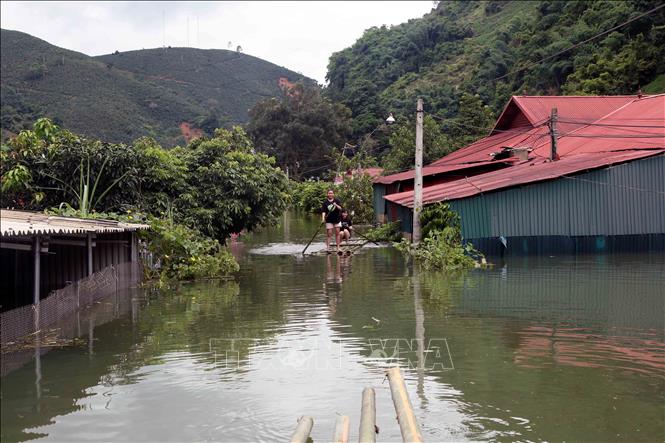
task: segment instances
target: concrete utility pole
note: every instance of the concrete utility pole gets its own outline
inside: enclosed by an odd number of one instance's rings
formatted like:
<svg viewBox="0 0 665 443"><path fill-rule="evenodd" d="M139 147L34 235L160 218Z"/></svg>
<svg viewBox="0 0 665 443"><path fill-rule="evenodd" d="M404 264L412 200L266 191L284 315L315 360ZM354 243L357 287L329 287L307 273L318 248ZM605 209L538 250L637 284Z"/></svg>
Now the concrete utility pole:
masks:
<svg viewBox="0 0 665 443"><path fill-rule="evenodd" d="M414 197L413 220L413 226L412 243L414 246L419 244L421 237L420 215L422 211L422 197L423 179L422 175L423 141L423 122L424 116L423 105L423 101L420 97L417 102L416 131L415 171L414 184Z"/></svg>
<svg viewBox="0 0 665 443"><path fill-rule="evenodd" d="M551 141L550 160L554 161L558 159L557 150L557 137L558 135L556 126L558 118L558 113L557 108L552 108L551 112L550 125L550 135Z"/></svg>

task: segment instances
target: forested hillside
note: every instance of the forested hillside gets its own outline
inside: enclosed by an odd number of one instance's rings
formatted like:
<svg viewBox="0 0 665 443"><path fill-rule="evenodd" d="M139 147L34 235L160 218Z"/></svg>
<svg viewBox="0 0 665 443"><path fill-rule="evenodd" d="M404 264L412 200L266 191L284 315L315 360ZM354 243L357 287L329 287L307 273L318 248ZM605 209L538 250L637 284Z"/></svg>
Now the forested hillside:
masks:
<svg viewBox="0 0 665 443"><path fill-rule="evenodd" d="M187 97L204 108L204 113L193 123L211 133L216 128L226 123L243 124L248 120L248 111L259 99L281 96L280 79L293 82L300 79L314 85L314 82L294 72L252 56L237 52L225 50L204 50L189 48L169 48L132 51L101 56L95 58L118 69L134 73L140 79L162 88L172 91L177 95Z"/></svg>
<svg viewBox="0 0 665 443"><path fill-rule="evenodd" d="M477 95L496 115L512 94L635 94L640 87L645 92L665 92L665 7L561 54L556 54L659 6L661 1L510 1L441 2L426 16L392 27L371 28L352 46L332 55L329 62L327 94L334 100L342 102L352 109L356 134L369 133L390 111L408 113L413 110L417 96L424 97L427 110L447 118L456 117L464 94ZM543 64L533 63L550 56Z"/></svg>
<svg viewBox="0 0 665 443"><path fill-rule="evenodd" d="M260 99L281 94L280 81L296 81L303 76L255 57L226 50L201 50L190 48L169 48L126 52L94 57L60 48L21 32L1 30L1 91L3 132L16 133L32 124L39 116L51 117L58 123L79 133L110 142L128 142L146 134L169 146L181 143L204 130L211 134L215 127L233 123L244 123L247 119L247 110Z"/></svg>

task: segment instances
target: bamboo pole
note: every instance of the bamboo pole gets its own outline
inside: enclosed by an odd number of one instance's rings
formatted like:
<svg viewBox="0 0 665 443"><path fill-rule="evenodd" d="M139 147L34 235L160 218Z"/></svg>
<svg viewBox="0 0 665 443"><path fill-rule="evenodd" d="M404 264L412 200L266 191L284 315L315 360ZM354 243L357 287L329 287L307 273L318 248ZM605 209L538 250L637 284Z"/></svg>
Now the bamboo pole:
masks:
<svg viewBox="0 0 665 443"><path fill-rule="evenodd" d="M408 396L404 380L399 367L392 367L387 373L394 405L397 414L397 418L400 428L402 436L404 442L424 442L423 438L414 414L412 406Z"/></svg>
<svg viewBox="0 0 665 443"><path fill-rule="evenodd" d="M338 415L336 419L335 427L333 437L333 443L348 443L350 423L350 420L348 416Z"/></svg>
<svg viewBox="0 0 665 443"><path fill-rule="evenodd" d="M374 443L376 440L376 416L375 393L374 388L364 388L362 395L362 399L361 416L359 432L359 443Z"/></svg>
<svg viewBox="0 0 665 443"><path fill-rule="evenodd" d="M324 222L323 222L319 225L318 226L316 231L314 234L311 239L303 250L302 253L303 256L309 247L315 238L318 234L321 228L324 224Z"/></svg>
<svg viewBox="0 0 665 443"><path fill-rule="evenodd" d="M312 429L313 425L313 421L312 417L307 416L303 416L298 419L298 424L295 430L290 439L290 443L306 443L308 439Z"/></svg>

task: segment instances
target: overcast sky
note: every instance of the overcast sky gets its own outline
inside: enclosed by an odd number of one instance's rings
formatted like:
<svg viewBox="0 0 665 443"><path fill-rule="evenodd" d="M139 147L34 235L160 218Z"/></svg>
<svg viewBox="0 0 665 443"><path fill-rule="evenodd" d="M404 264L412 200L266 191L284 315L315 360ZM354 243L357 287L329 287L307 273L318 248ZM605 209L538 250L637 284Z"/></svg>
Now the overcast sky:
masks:
<svg viewBox="0 0 665 443"><path fill-rule="evenodd" d="M1 1L1 28L25 32L58 46L92 55L106 54L118 50L122 51L165 46L188 46L200 48L233 49L240 45L245 53L256 56L301 73L324 83L328 58L333 53L351 45L368 27L398 24L423 15L432 9L433 1L391 2L117 2L27 2Z"/></svg>

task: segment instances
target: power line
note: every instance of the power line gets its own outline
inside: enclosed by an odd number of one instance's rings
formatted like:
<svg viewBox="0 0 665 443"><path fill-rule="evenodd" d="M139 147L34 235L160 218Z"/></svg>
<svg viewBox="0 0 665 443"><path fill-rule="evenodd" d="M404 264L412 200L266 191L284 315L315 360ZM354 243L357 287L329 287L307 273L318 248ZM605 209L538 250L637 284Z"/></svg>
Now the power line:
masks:
<svg viewBox="0 0 665 443"><path fill-rule="evenodd" d="M595 126L605 127L636 128L657 128L661 129L665 127L664 125L641 125L619 124L609 124L588 122L563 119L559 118L557 122L563 123L578 124L582 125ZM663 121L665 118L658 119Z"/></svg>
<svg viewBox="0 0 665 443"><path fill-rule="evenodd" d="M585 138L595 138L599 139L612 138L640 139L649 138L662 138L665 142L665 135L661 134L652 134L654 133L646 134L595 134L573 134L569 133L561 136L560 138L564 137Z"/></svg>
<svg viewBox="0 0 665 443"><path fill-rule="evenodd" d="M434 114L426 113L433 118L445 123L449 123L455 125L469 128L489 131L501 133L510 133L518 135L523 134L529 133L535 129L543 126L548 123L549 117L541 120L534 125L526 129L508 129L504 130L491 127L483 127L460 122L452 119L445 119Z"/></svg>
<svg viewBox="0 0 665 443"><path fill-rule="evenodd" d="M489 81L494 82L502 79L508 76L522 71L536 66L546 61L594 40L613 31L651 14L665 7L665 3L664 3L648 11L611 28L582 41L556 53L541 59L536 62L526 66L509 72L501 76Z"/></svg>

